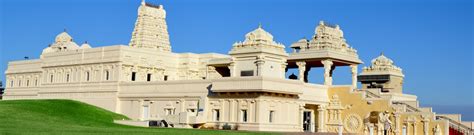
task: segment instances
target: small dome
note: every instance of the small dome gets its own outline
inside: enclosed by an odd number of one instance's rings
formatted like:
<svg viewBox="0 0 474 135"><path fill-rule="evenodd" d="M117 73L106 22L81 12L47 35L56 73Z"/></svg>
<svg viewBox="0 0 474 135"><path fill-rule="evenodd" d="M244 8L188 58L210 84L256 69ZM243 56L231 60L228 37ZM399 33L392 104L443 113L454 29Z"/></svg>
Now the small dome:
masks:
<svg viewBox="0 0 474 135"><path fill-rule="evenodd" d="M382 54L380 56L376 58L371 61L373 65L385 66L389 66L393 65L393 61Z"/></svg>
<svg viewBox="0 0 474 135"><path fill-rule="evenodd" d="M305 38L303 38L294 43L289 47L293 48L302 48L307 46L308 44L308 40Z"/></svg>
<svg viewBox="0 0 474 135"><path fill-rule="evenodd" d="M289 79L296 80L299 78L293 73L289 76Z"/></svg>
<svg viewBox="0 0 474 135"><path fill-rule="evenodd" d="M307 43L309 41L305 38L301 38L303 39L298 40L298 42L305 43Z"/></svg>
<svg viewBox="0 0 474 135"><path fill-rule="evenodd" d="M50 47L46 47L48 48L43 49L42 54L54 52L54 50Z"/></svg>
<svg viewBox="0 0 474 135"><path fill-rule="evenodd" d="M93 48L86 42L84 43L80 46L80 49L84 49Z"/></svg>
<svg viewBox="0 0 474 135"><path fill-rule="evenodd" d="M367 67L364 67L363 70L362 74L367 73L385 73L389 74L398 75L403 77L402 69L401 68L394 65L393 61L382 54L381 55L371 61L372 63L372 65Z"/></svg>
<svg viewBox="0 0 474 135"><path fill-rule="evenodd" d="M264 30L261 26L261 24L258 28L253 31L246 34L246 40L253 41L264 41L269 42L273 41L273 36L268 32Z"/></svg>
<svg viewBox="0 0 474 135"><path fill-rule="evenodd" d="M55 39L55 42L69 42L73 41L72 37L67 33L65 32L61 32L63 33L58 34Z"/></svg>

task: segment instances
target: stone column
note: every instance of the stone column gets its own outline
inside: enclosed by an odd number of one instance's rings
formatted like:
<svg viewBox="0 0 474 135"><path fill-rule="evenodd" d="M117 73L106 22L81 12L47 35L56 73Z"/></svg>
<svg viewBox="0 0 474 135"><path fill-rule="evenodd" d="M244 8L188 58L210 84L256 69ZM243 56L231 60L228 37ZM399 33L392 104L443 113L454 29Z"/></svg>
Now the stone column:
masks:
<svg viewBox="0 0 474 135"><path fill-rule="evenodd" d="M357 89L357 73L358 75L357 70L357 65L350 65L351 69L352 77L352 85L353 89Z"/></svg>
<svg viewBox="0 0 474 135"><path fill-rule="evenodd" d="M232 63L228 66L230 72L228 73L230 73L230 77L235 77L236 76L235 71L235 65L236 64Z"/></svg>
<svg viewBox="0 0 474 135"><path fill-rule="evenodd" d="M178 100L180 101L180 112L186 112L188 111L184 108L186 107L185 104L185 100L183 99ZM179 115L179 112L178 113Z"/></svg>
<svg viewBox="0 0 474 135"><path fill-rule="evenodd" d="M400 135L400 123L401 125L400 120L400 113L394 113L394 120L395 118L394 122L395 121L394 125L394 129L395 135Z"/></svg>
<svg viewBox="0 0 474 135"><path fill-rule="evenodd" d="M416 125L417 124L415 120L413 123L413 135L417 135L417 131L416 128L417 130Z"/></svg>
<svg viewBox="0 0 474 135"><path fill-rule="evenodd" d="M331 70L333 63L331 60L325 60L321 61L324 66L324 84L327 85L332 85L332 79Z"/></svg>
<svg viewBox="0 0 474 135"><path fill-rule="evenodd" d="M300 118L299 116L299 122L300 126L299 126L302 130L301 131L305 130L304 129L303 127L304 123L304 108L305 110L304 105L299 105L299 114Z"/></svg>
<svg viewBox="0 0 474 135"><path fill-rule="evenodd" d="M257 72L256 70L257 76L262 76L262 72L263 70L262 69L264 68L262 68L265 62L266 61L261 60L257 60L255 63L257 67Z"/></svg>
<svg viewBox="0 0 474 135"><path fill-rule="evenodd" d="M404 125L406 128L406 134L409 134L410 124L411 126L410 122L405 122Z"/></svg>
<svg viewBox="0 0 474 135"><path fill-rule="evenodd" d="M209 79L209 69L212 67L210 66L206 66L206 72L205 79Z"/></svg>
<svg viewBox="0 0 474 135"><path fill-rule="evenodd" d="M263 55L258 55L255 62L257 68L256 72L256 76L262 76L262 69L264 68L262 68L265 62L264 57Z"/></svg>
<svg viewBox="0 0 474 135"><path fill-rule="evenodd" d="M236 110L235 101L236 103L235 99L231 99L230 101L229 114L229 118L228 118L230 122L236 122L235 119L236 116L235 115L238 110Z"/></svg>
<svg viewBox="0 0 474 135"><path fill-rule="evenodd" d="M281 69L282 67L281 71L282 69L281 73L282 71L281 76L284 80L286 77L285 78L286 74L286 70L287 64L285 61L283 65L282 63Z"/></svg>
<svg viewBox="0 0 474 135"><path fill-rule="evenodd" d="M304 82L306 66L306 62L302 61L298 61L297 63L296 61L296 65L298 66L299 73L298 78L299 80Z"/></svg>
<svg viewBox="0 0 474 135"><path fill-rule="evenodd" d="M311 132L315 132L316 128L315 130L315 120L314 122L315 115L313 110L311 110L311 115L310 126L310 130Z"/></svg>
<svg viewBox="0 0 474 135"><path fill-rule="evenodd" d="M325 119L326 107L323 105L319 105L317 110L318 112L318 128L317 132L327 132L325 126L325 121L326 117Z"/></svg>
<svg viewBox="0 0 474 135"><path fill-rule="evenodd" d="M257 100L253 100L253 101L255 105L254 107L255 111L254 118L255 118L254 122L256 123L260 123L260 118L259 120L260 113L259 115L260 111L259 110L260 106L260 102Z"/></svg>
<svg viewBox="0 0 474 135"><path fill-rule="evenodd" d="M429 117L427 116L422 116L423 118L422 122L423 124L423 131L424 135L429 135Z"/></svg>

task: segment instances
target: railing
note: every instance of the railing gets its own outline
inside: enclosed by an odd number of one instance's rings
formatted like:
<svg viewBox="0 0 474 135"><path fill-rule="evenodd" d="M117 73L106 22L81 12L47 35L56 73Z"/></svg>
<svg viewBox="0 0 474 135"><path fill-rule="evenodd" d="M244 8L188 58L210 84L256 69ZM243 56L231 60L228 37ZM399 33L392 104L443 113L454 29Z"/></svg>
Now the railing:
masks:
<svg viewBox="0 0 474 135"><path fill-rule="evenodd" d="M468 132L472 132L470 133L474 132L474 129L470 128L471 127L466 126L461 123L451 119L449 117L441 116L436 116L436 119L439 120L448 120L450 123L450 128L452 124L453 125L454 125L458 127L458 128L462 128L468 130Z"/></svg>
<svg viewBox="0 0 474 135"><path fill-rule="evenodd" d="M396 104L405 105L409 111L410 110L412 112L421 112L421 110L419 110L419 109L408 104L403 102L393 102L393 104Z"/></svg>
<svg viewBox="0 0 474 135"><path fill-rule="evenodd" d="M380 98L382 97L374 93L367 90L365 90L366 94L366 97L369 98Z"/></svg>

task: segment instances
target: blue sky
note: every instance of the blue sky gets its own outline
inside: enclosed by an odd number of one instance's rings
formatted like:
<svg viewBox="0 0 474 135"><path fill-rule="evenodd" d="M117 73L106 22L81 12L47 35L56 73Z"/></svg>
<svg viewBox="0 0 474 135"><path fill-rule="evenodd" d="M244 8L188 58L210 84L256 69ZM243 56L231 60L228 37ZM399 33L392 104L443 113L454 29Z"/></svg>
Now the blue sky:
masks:
<svg viewBox="0 0 474 135"><path fill-rule="evenodd" d="M261 23L266 30L273 34L275 40L288 46L302 37L311 37L318 22L323 20L340 25L349 44L358 50L358 54L364 62L359 68L368 65L370 61L382 52L388 57L394 60L396 65L402 68L405 75L404 92L417 95L422 105L439 105L474 106L473 53L473 2L469 0L429 0L416 1L402 0L398 1L378 0L370 0L354 2L327 0L317 1L307 0L301 1L279 0L275 1L265 0L257 1L251 0L235 1L225 0L221 1L148 0L149 2L163 4L167 12L167 20L173 52L190 52L201 53L210 52L227 53L234 42L243 40L245 34L254 29ZM52 0L1 0L0 5L0 54L1 60L0 71L5 71L8 61L24 59L22 57L38 58L42 50L54 41L55 36L65 28L78 44L87 41L94 47L119 44L128 44L135 21L140 0L70 0L66 1ZM349 68L344 67L335 69L334 77L335 84L350 84L351 78ZM310 82L322 83L322 69L313 69L310 73ZM0 79L4 80L5 75L1 75Z"/></svg>

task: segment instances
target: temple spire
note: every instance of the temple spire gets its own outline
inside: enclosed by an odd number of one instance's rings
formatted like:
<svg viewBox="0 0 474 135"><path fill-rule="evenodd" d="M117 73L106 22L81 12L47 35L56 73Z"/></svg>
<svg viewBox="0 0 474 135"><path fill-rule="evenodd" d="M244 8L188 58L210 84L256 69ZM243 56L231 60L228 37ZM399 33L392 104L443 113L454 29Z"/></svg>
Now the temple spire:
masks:
<svg viewBox="0 0 474 135"><path fill-rule="evenodd" d="M169 38L166 21L166 12L162 6L152 5L148 3L145 3L145 0L142 0L142 4L138 10L138 16L136 20L134 31L132 33L132 37L129 44L131 47L152 49L163 52L171 52L171 48Z"/></svg>

